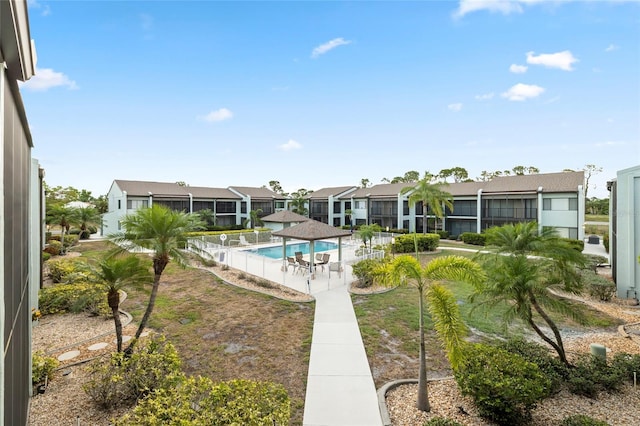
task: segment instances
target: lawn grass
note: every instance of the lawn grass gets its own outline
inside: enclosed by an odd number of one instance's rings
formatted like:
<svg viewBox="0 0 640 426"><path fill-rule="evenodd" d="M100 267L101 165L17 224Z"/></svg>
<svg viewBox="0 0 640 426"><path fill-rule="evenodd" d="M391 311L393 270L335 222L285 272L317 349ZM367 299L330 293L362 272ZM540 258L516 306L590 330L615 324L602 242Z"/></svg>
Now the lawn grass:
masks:
<svg viewBox="0 0 640 426"><path fill-rule="evenodd" d="M607 215L598 215L586 214L585 217L585 221L605 222L608 223L609 221L609 216Z"/></svg>
<svg viewBox="0 0 640 426"><path fill-rule="evenodd" d="M354 307L376 385L379 386L391 380L417 376L419 346L418 319L419 319L418 292L415 288L403 287L379 294L352 296ZM510 305L503 303L485 307L470 303L469 297L473 292L472 286L465 283L448 283L447 287L451 290L458 303L463 320L475 336L474 340L490 337L502 338L534 333L521 320L515 319L509 325L502 320ZM609 316L578 302L571 302L572 307L581 312L587 320L585 324L579 324L562 315L550 313L551 317L561 329L585 330L589 328L609 328L619 325L618 321ZM432 375L440 375L449 373L449 365L439 340L435 334L428 310L425 314L425 333L428 368ZM454 254L472 258L477 254L461 251L443 250L436 253L422 253L420 257L421 263L437 257ZM537 323L542 319L536 318Z"/></svg>

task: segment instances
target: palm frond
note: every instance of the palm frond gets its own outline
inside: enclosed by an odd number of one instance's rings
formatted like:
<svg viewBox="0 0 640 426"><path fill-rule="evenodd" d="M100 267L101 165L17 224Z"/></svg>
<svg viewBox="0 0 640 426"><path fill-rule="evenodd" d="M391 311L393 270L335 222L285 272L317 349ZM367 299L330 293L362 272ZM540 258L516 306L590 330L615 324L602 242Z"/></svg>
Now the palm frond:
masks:
<svg viewBox="0 0 640 426"><path fill-rule="evenodd" d="M465 344L466 344L465 338L468 334L468 329L462 319L459 308L453 295L447 288L441 285L436 284L431 286L427 289L426 296L428 303L428 309L433 319L435 328L439 336L442 340L450 362L453 369L457 368L463 357Z"/></svg>

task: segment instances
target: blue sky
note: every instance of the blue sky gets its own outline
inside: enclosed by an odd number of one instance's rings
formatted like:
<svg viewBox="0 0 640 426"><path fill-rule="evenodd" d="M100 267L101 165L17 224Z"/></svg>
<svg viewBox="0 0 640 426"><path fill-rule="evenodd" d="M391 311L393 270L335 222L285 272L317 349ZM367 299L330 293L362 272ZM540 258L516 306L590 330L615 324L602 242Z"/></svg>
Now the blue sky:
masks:
<svg viewBox="0 0 640 426"><path fill-rule="evenodd" d="M261 186L278 179L286 191L358 184L365 177L375 184L411 170L436 173L444 168L465 167L474 178L484 170L506 170L518 165L535 166L545 173L598 165L605 170L594 177L590 195L607 197L606 183L618 170L640 164L640 4L636 1L426 1L354 2L84 1L29 0L29 20L38 58L36 77L20 87L35 144L33 154L45 168L47 184L89 189L96 195L106 194L114 179L183 181L193 186Z"/></svg>

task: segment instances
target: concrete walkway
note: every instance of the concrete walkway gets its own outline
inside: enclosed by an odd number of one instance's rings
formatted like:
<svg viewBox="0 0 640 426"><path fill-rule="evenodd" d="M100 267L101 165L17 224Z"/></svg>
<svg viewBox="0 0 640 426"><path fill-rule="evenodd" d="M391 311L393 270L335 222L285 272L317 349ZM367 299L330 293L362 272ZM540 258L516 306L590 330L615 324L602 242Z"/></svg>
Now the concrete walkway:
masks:
<svg viewBox="0 0 640 426"><path fill-rule="evenodd" d="M341 285L330 290L314 293L316 300L315 315L308 375L303 424L309 426L331 425L372 426L382 425L375 385L372 376L356 317L346 285Z"/></svg>

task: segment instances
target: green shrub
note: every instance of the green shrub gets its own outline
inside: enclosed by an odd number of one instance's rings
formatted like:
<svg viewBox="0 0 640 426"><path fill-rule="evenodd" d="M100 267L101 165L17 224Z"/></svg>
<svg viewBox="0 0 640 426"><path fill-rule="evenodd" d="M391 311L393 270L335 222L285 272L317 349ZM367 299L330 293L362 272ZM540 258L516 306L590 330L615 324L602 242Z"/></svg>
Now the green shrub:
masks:
<svg viewBox="0 0 640 426"><path fill-rule="evenodd" d="M460 238L464 243L469 244L483 246L486 244L486 237L484 234L480 234L471 232L465 232L461 234L460 233Z"/></svg>
<svg viewBox="0 0 640 426"><path fill-rule="evenodd" d="M559 426L609 426L609 422L598 420L586 415L578 414L576 415L572 415L564 418Z"/></svg>
<svg viewBox="0 0 640 426"><path fill-rule="evenodd" d="M62 249L62 243L59 241L54 240L50 240L46 246L45 245L44 252L45 252L51 255L55 256L59 255Z"/></svg>
<svg viewBox="0 0 640 426"><path fill-rule="evenodd" d="M94 284L83 282L68 284L59 284L43 288L39 292L39 306L43 315L70 312L85 312L95 315L109 316L112 312L107 303L106 292Z"/></svg>
<svg viewBox="0 0 640 426"><path fill-rule="evenodd" d="M611 362L611 367L617 371L620 374L621 378L630 382L633 382L634 378L634 373L636 373L636 377L640 375L640 355L635 354L633 355L626 353L616 353Z"/></svg>
<svg viewBox="0 0 640 426"><path fill-rule="evenodd" d="M603 239L603 244L605 249L607 253L609 253L609 249L610 239L609 234L608 232L604 234Z"/></svg>
<svg viewBox="0 0 640 426"><path fill-rule="evenodd" d="M207 377L191 378L183 379L178 386L158 390L140 402L131 413L118 420L115 425L125 426L186 425L194 426L253 425L259 426L288 425L290 418L290 400L284 387L279 384L239 379L215 384Z"/></svg>
<svg viewBox="0 0 640 426"><path fill-rule="evenodd" d="M126 357L123 352L112 354L109 362L93 364L90 374L90 380L82 387L94 402L104 408L108 409L121 405L131 405L138 400L148 395L157 389L168 389L180 383L184 378L180 371L181 361L173 345L162 336L150 339L146 344L136 346L136 350L130 357Z"/></svg>
<svg viewBox="0 0 640 426"><path fill-rule="evenodd" d="M59 364L58 360L56 358L50 357L45 356L43 352L39 351L33 353L32 358L32 383L35 384L43 383L47 377L51 377L54 371L55 371Z"/></svg>
<svg viewBox="0 0 640 426"><path fill-rule="evenodd" d="M610 301L613 297L616 291L616 284L610 280L602 276L596 274L589 270L580 270L580 275L583 285L591 296L601 301Z"/></svg>
<svg viewBox="0 0 640 426"><path fill-rule="evenodd" d="M58 259L49 260L46 265L48 268L50 277L54 283L59 283L64 282L67 276L78 271L87 271L88 269L86 263L76 258L56 258Z"/></svg>
<svg viewBox="0 0 640 426"><path fill-rule="evenodd" d="M440 230L436 232L439 235L440 239L447 239L449 236L449 232L444 230Z"/></svg>
<svg viewBox="0 0 640 426"><path fill-rule="evenodd" d="M596 398L599 392L603 391L610 392L614 392L619 390L624 382L625 373L618 368L618 366L608 365L607 361L595 356L590 355L581 358L569 372L569 376L567 380L567 388L573 394L585 396L591 398Z"/></svg>
<svg viewBox="0 0 640 426"><path fill-rule="evenodd" d="M492 346L477 344L470 345L458 369L454 372L457 383L463 395L470 395L474 400L480 415L500 425L513 425L526 423L531 418L531 411L539 401L550 395L551 382L536 365L527 361L520 356Z"/></svg>
<svg viewBox="0 0 640 426"><path fill-rule="evenodd" d="M66 247L70 247L78 243L79 237L78 235L73 235L65 234L64 239L64 246ZM49 242L54 241L62 242L61 241L61 235L52 235L49 240Z"/></svg>
<svg viewBox="0 0 640 426"><path fill-rule="evenodd" d="M43 251L42 254L42 261L45 262L49 260L51 258L52 254L45 251Z"/></svg>
<svg viewBox="0 0 640 426"><path fill-rule="evenodd" d="M561 240L565 241L570 247L577 251L581 253L584 249L584 241L582 240L573 239L569 238L561 238Z"/></svg>
<svg viewBox="0 0 640 426"><path fill-rule="evenodd" d="M68 232L69 235L79 235L81 232L81 230L77 228L71 228Z"/></svg>
<svg viewBox="0 0 640 426"><path fill-rule="evenodd" d="M450 419L445 418L441 417L435 417L424 423L424 425L422 426L463 426L462 424Z"/></svg>
<svg viewBox="0 0 640 426"><path fill-rule="evenodd" d="M399 235L395 237L395 243L392 245L394 253L414 253L416 249L415 244L417 243L419 253L420 252L433 251L437 249L440 237L436 234L428 233L430 234L412 234Z"/></svg>
<svg viewBox="0 0 640 426"><path fill-rule="evenodd" d="M584 254L584 256L587 262L584 266L585 269L588 269L596 273L598 265L604 264L608 263L608 259L606 257L598 255L590 254Z"/></svg>
<svg viewBox="0 0 640 426"><path fill-rule="evenodd" d="M376 259L366 259L356 263L352 265L352 273L358 280L357 287L362 288L366 288L372 286L374 282L375 276L375 270L381 265L381 261Z"/></svg>
<svg viewBox="0 0 640 426"><path fill-rule="evenodd" d="M499 343L497 347L520 356L526 360L538 366L538 367L550 381L550 391L554 393L559 391L568 374L566 366L556 357L551 355L547 348L534 342L530 342L521 337L515 337L503 342Z"/></svg>

